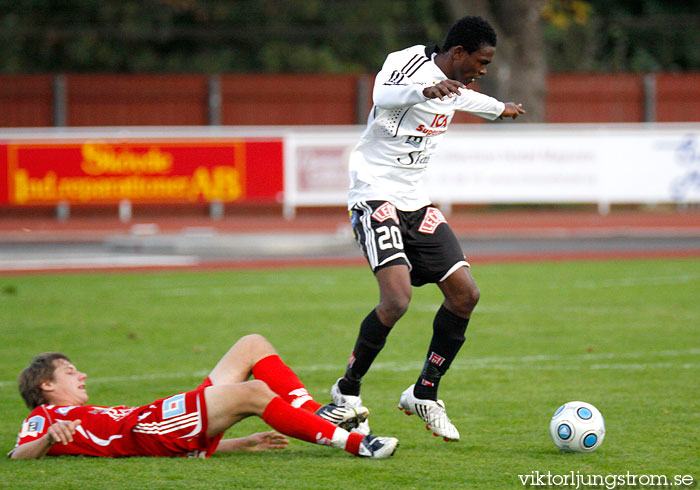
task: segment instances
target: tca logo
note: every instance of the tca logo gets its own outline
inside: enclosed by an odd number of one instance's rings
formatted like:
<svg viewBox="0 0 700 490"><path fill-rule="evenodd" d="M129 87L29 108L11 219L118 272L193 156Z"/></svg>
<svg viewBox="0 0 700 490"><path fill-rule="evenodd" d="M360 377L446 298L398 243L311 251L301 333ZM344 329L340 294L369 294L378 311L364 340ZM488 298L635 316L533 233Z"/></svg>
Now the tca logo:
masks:
<svg viewBox="0 0 700 490"><path fill-rule="evenodd" d="M448 124L449 118L449 116L444 114L436 114L434 117L433 121L431 122L430 127L437 128L446 128Z"/></svg>

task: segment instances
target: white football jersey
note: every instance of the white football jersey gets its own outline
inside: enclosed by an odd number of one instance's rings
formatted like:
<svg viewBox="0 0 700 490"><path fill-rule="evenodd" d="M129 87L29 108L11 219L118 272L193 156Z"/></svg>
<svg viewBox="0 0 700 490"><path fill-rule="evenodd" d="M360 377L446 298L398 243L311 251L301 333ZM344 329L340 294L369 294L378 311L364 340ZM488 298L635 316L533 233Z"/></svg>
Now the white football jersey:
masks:
<svg viewBox="0 0 700 490"><path fill-rule="evenodd" d="M456 111L465 111L492 120L501 115L505 108L505 104L493 98L469 89L461 89L461 95L439 99L427 99L422 93L425 88L448 78L435 63L433 49L422 45L417 45L388 55L382 68L375 80L373 91L373 106L368 119L367 127L349 158L350 183L349 208L359 202L370 200L384 200L392 202L399 210L414 211L431 203L423 182L423 177L429 161Z"/></svg>

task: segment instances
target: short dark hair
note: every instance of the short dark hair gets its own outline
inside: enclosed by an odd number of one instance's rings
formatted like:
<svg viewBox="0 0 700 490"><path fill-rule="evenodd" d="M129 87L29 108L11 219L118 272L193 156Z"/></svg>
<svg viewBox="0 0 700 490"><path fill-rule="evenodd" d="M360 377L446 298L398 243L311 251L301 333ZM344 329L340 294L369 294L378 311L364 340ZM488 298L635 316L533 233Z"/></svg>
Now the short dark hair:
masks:
<svg viewBox="0 0 700 490"><path fill-rule="evenodd" d="M496 47L497 41L497 36L495 31L491 25L480 16L466 16L456 22L449 30L442 48L442 52L445 52L454 46L461 46L470 54L478 50L484 45Z"/></svg>
<svg viewBox="0 0 700 490"><path fill-rule="evenodd" d="M27 406L31 410L43 404L47 403L44 392L40 387L43 382L53 380L56 367L54 361L62 359L70 362L70 360L66 355L56 352L48 352L39 355L34 358L28 367L22 370L18 378L19 391Z"/></svg>

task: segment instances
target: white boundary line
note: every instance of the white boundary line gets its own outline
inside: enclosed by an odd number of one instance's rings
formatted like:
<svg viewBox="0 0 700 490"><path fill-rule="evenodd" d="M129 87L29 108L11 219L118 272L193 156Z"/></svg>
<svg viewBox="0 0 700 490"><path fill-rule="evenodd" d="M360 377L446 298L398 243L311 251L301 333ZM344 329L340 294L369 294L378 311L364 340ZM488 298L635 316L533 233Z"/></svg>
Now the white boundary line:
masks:
<svg viewBox="0 0 700 490"><path fill-rule="evenodd" d="M13 271L26 271L62 269L77 269L120 268L164 266L173 267L199 265L199 258L192 256L181 256L147 255L140 256L128 255L109 255L111 256L79 257L69 257L50 259L32 259L28 258L20 259L0 259L0 271L4 272Z"/></svg>
<svg viewBox="0 0 700 490"><path fill-rule="evenodd" d="M555 355L480 358L468 360L456 360L450 368L454 370L470 370L483 369L515 371L540 370L566 370L587 368L591 370L635 370L671 368L682 369L700 369L700 362L636 362L630 363L590 362L594 361L647 359L656 358L675 358L688 355L695 356L700 355L700 347L685 350L670 350L650 352L609 353L577 355L579 356ZM181 378L204 378L210 371L195 371L191 372L150 374L126 376L89 378L89 383L104 383ZM374 363L372 369L376 371L398 372L421 370L423 362L400 363L396 362ZM342 364L318 364L320 365L296 366L292 369L298 372L337 371L344 369ZM17 381L0 381L0 388L16 387ZM587 363L582 368L581 363Z"/></svg>

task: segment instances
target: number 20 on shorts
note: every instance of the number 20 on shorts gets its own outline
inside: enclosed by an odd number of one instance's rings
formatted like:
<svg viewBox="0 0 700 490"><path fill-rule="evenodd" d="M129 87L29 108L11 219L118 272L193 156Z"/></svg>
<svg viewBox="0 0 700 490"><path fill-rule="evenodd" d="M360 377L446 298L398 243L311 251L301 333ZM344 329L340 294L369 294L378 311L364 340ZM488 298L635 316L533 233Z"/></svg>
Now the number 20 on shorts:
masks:
<svg viewBox="0 0 700 490"><path fill-rule="evenodd" d="M400 229L395 226L383 226L376 229L379 236L377 242L380 250L386 250L391 248L400 249L404 248Z"/></svg>

